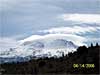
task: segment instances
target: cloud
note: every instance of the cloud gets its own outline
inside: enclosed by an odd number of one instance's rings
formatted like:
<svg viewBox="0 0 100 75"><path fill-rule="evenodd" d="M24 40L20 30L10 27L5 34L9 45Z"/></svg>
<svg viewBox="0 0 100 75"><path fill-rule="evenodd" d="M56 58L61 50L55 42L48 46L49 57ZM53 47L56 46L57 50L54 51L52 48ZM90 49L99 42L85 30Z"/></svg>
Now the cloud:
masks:
<svg viewBox="0 0 100 75"><path fill-rule="evenodd" d="M65 26L66 24L66 22L57 19L56 16L59 15L66 13L94 13L94 14L98 13L99 8L98 7L99 0L69 0L41 0L43 1L39 0L0 0L0 15L1 13L0 17L2 17L2 19L1 20L3 25L2 26L2 31L4 36L13 36L13 35L15 36L16 34L20 35L20 34L22 35L23 33L27 33L28 36L30 32L34 30L34 31L38 30L45 29L52 27L56 27ZM90 6L89 4L90 2Z"/></svg>
<svg viewBox="0 0 100 75"><path fill-rule="evenodd" d="M41 30L38 32L51 34L55 35L55 37L57 38L60 36L56 36L58 34L60 34L61 37L61 34L64 34L68 40L73 41L78 45L87 45L85 44L89 45L86 43L90 43L90 40L92 42L97 41L95 42L100 42L98 41L97 40L100 38L96 35L99 35L99 32L98 31L100 30L100 26L90 26L86 25L88 26L84 25L86 26L82 25L82 22L80 26L79 25L75 26L77 25L70 27L64 27L52 28L45 30ZM96 40L94 40L94 39L98 39ZM70 39L69 37L70 35Z"/></svg>
<svg viewBox="0 0 100 75"><path fill-rule="evenodd" d="M4 10L10 8L11 8L19 1L15 0L0 0L0 10Z"/></svg>
<svg viewBox="0 0 100 75"><path fill-rule="evenodd" d="M75 36L77 40L78 39L81 37L84 38L83 36L79 36L75 34L84 34L88 32L94 32L98 29L94 26L95 27L91 27L87 25L86 27L82 27L80 23L80 26L76 26L70 27L70 25L72 23L75 24L72 22L69 25L66 21L85 22L86 23L100 23L100 15L96 13L98 13L99 8L98 7L98 2L99 0L79 0L55 0L57 1L51 0L42 0L44 1L38 0L0 0L0 13L2 13L0 16L1 17L3 17L2 20L1 19L3 25L1 26L0 27L2 27L2 29L1 34L3 31L3 36L8 38L4 38L0 41L1 43L2 41L1 46L5 48L9 47L16 46L16 40L11 38L6 37L9 36L13 36L20 37L17 35L22 35L25 33L26 33L25 37L23 35L23 39L24 38L32 34L31 32L35 32L36 31L44 29L42 30L44 31L40 31L41 33L44 32L48 32L54 36L54 34L59 34L59 36L57 35L55 35L55 37L58 36L59 38L61 34L65 34L68 39L72 39L76 40L74 38ZM46 38L46 36L52 36L47 34L48 35L41 36L37 35L33 35L23 40L35 39L33 40L40 39ZM94 13L96 14L67 14L68 13ZM80 39L79 41L82 41L79 43L82 43L84 41ZM56 19L58 18L60 18L60 20ZM66 26L67 27L62 27L62 26ZM53 27L57 27L58 28L53 28ZM61 16L58 17L58 15L59 15ZM64 21L66 22L63 21L61 20L66 20ZM100 27L97 28L100 29ZM90 6L89 4L90 2ZM66 14L64 14L65 12ZM37 34L36 32L35 34ZM56 17L57 15L57 18ZM51 29L48 29L49 28ZM70 38L69 37L70 35Z"/></svg>
<svg viewBox="0 0 100 75"><path fill-rule="evenodd" d="M41 32L53 34L61 33L66 34L84 34L88 32L94 32L98 30L96 29L100 29L99 27L95 27L87 26L74 26L70 27L63 27L53 28L46 30L42 30L38 32Z"/></svg>
<svg viewBox="0 0 100 75"><path fill-rule="evenodd" d="M16 47L18 44L17 40L10 38L6 38L2 37L4 38L0 38L0 48L1 52L3 50L8 50L10 48Z"/></svg>
<svg viewBox="0 0 100 75"><path fill-rule="evenodd" d="M85 38L83 37L71 34L46 34L48 35L43 35L41 36L37 35L33 35L29 37L28 37L25 39L19 41L20 45L21 44L28 42L39 41L47 42L45 41L51 41L57 39L64 39L70 41L71 41L77 45L81 45L86 44L84 42ZM79 40L76 40L77 39Z"/></svg>
<svg viewBox="0 0 100 75"><path fill-rule="evenodd" d="M46 30L42 30L38 31L42 34L43 33L48 33L44 35L32 35L28 37L23 39L24 40L17 40L15 39L22 37L22 35L21 35L18 37L18 36L6 38L7 37L0 38L0 48L3 49L8 49L13 47L17 47L25 42L41 41L45 41L43 42L47 41L51 41L58 38L59 39L65 39L69 41L71 41L77 45L86 45L85 41L86 42L88 42L92 41L90 42L94 41L98 41L99 43L98 39L100 39L100 38L99 38L95 36L90 34L90 33L93 33L94 34L100 30L100 27L98 26L94 27L90 26L74 26L70 27L65 27L51 28ZM85 33L86 34L89 33L89 35L86 36ZM98 32L97 34L99 35ZM85 36L83 36L84 34ZM24 37L24 34L23 36ZM91 37L92 36L94 37Z"/></svg>
<svg viewBox="0 0 100 75"><path fill-rule="evenodd" d="M87 23L100 23L100 14L64 14L60 16L60 18L66 21L73 21Z"/></svg>

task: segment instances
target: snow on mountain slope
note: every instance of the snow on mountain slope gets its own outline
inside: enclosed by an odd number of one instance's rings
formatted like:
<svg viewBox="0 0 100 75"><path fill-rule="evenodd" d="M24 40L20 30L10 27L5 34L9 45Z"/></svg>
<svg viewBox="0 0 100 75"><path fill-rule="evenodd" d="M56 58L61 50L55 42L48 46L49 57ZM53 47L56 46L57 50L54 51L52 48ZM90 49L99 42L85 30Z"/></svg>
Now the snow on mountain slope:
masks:
<svg viewBox="0 0 100 75"><path fill-rule="evenodd" d="M25 58L25 60L29 60L31 56L32 57L37 57L35 58L44 57L50 57L55 56L59 57L62 56L63 51L65 55L69 53L67 52L71 52L76 51L76 50L78 46L71 41L68 40L70 39L66 39L66 36L61 37L63 36L61 36L57 38L54 36L47 37L43 38L44 37L35 38L38 37L38 36L33 37L33 35L30 39L30 37L23 40L19 41L19 45L15 48L11 48L7 50L1 52L0 55L0 60L1 58L4 63L5 61L4 59L8 60L6 62L16 61L20 61L20 58L23 59Z"/></svg>
<svg viewBox="0 0 100 75"><path fill-rule="evenodd" d="M39 55L40 56L46 54L50 53L48 54L51 56L57 55L59 58L59 54L56 52L60 52L58 51L63 52L66 54L69 52L72 52L72 50L75 51L78 46L75 46L77 45L72 42L73 40L70 41L67 37L66 39L66 36L69 37L67 35L65 36L66 35L61 34L63 35L55 34L51 34L53 35L49 34L48 36L41 37L40 35L40 37L35 35L34 37L34 35L30 37L20 41L20 45L24 47L25 48L26 46L27 50L33 50L34 51L33 54L34 52L33 56L38 56ZM73 37L75 37L74 35Z"/></svg>
<svg viewBox="0 0 100 75"><path fill-rule="evenodd" d="M69 49L73 48L73 49L77 47L77 46L73 44L73 42L65 40L66 39L57 39L55 40L54 40L50 42L47 44L46 43L46 47L48 47L48 49L63 49L66 48L64 49L68 48L66 49L71 48Z"/></svg>

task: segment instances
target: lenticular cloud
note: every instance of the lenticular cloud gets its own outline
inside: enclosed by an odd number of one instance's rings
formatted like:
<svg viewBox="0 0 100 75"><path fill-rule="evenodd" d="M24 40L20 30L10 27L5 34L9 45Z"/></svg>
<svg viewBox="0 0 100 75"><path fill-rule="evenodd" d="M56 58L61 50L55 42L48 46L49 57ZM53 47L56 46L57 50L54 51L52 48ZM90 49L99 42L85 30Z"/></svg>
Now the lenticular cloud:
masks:
<svg viewBox="0 0 100 75"><path fill-rule="evenodd" d="M64 14L59 17L66 21L73 21L87 23L100 23L100 15L98 14Z"/></svg>
<svg viewBox="0 0 100 75"><path fill-rule="evenodd" d="M63 34L76 34L76 33L80 34L84 34L88 32L93 32L98 31L96 30L100 28L99 27L95 27L89 26L85 27L81 26L73 26L71 27L63 27L53 28L46 30L41 30L40 32L48 33L53 34L60 34L58 33Z"/></svg>

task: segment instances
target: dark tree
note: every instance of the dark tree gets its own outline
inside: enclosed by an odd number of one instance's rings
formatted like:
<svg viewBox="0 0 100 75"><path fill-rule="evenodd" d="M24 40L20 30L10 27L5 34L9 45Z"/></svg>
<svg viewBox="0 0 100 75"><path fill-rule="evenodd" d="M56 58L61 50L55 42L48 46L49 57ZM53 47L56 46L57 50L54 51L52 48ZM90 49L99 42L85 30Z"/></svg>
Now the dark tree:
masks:
<svg viewBox="0 0 100 75"><path fill-rule="evenodd" d="M96 43L96 47L99 47L98 43Z"/></svg>
<svg viewBox="0 0 100 75"><path fill-rule="evenodd" d="M4 63L0 64L0 69L4 69L4 72L3 70L2 75L5 75L3 74L7 75L12 74L12 75L16 74L19 75L21 74L26 75L30 75L41 74L45 75L46 73L46 75L51 74L49 75L64 74L64 75L71 74L100 74L99 71L99 58L100 54L99 56L100 47L97 42L96 46L93 46L93 44L91 44L91 47L82 46L78 48L75 52L71 52L67 54L69 55L64 56L64 52L62 52L62 56L58 58L54 57L48 58L44 58L34 59L34 58L29 61L20 62ZM79 67L80 68L75 68L74 69L73 64L93 64L96 66L93 68L85 68L87 67L83 68Z"/></svg>
<svg viewBox="0 0 100 75"><path fill-rule="evenodd" d="M93 43L91 43L91 47L93 47Z"/></svg>

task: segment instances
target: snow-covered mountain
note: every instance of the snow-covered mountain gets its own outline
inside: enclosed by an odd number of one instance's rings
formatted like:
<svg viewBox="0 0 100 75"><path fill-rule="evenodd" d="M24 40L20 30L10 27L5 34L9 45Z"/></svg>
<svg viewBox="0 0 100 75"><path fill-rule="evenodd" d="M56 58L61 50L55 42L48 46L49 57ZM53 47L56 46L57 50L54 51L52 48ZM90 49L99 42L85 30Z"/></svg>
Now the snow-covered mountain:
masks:
<svg viewBox="0 0 100 75"><path fill-rule="evenodd" d="M15 48L11 48L8 50L2 51L0 54L0 61L1 59L0 63L9 62L15 62L20 61L18 62L25 61L29 60L33 58L38 58L43 57L41 58L46 57L56 57L54 56L58 57L62 56L62 53L66 54L65 55L69 53L67 52L72 52L76 50L78 46L77 46L71 41L69 41L63 38L61 39L62 38L57 38L55 39L48 39L50 40L46 39L41 39L43 40L39 39L31 40L32 41L28 40L24 41L20 41L20 44Z"/></svg>
<svg viewBox="0 0 100 75"><path fill-rule="evenodd" d="M69 49L73 48L73 49L77 47L77 46L73 44L73 42L62 39L58 39L54 40L50 42L47 44L46 43L46 48L47 46L50 50L50 48L55 49L59 49L68 48L66 49L70 48Z"/></svg>

